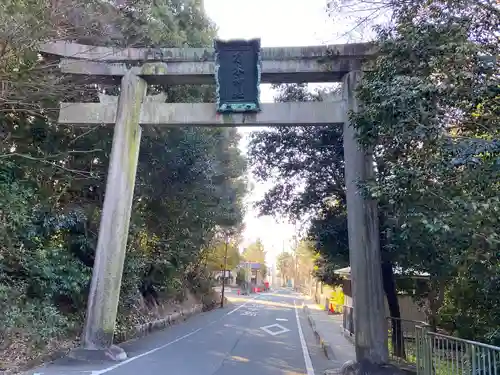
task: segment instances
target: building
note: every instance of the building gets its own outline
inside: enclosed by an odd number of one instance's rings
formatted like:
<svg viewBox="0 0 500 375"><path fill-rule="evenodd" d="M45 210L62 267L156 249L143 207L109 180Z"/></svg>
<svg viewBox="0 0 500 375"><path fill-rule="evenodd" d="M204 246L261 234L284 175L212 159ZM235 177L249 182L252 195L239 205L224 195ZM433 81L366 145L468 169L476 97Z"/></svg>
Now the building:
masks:
<svg viewBox="0 0 500 375"><path fill-rule="evenodd" d="M261 271L262 267L263 266L259 263L255 262L240 262L240 267L246 268L250 270L250 283L254 285L260 285L264 283L264 278Z"/></svg>
<svg viewBox="0 0 500 375"><path fill-rule="evenodd" d="M236 268L232 270L226 270L225 275L226 285L235 286L237 285L237 276L239 269L245 269L251 271L247 274L248 278L248 282L252 285L257 285L259 286L265 283L265 277L263 277L261 272L262 266L260 263L254 262L248 262L242 261ZM221 270L213 273L213 277L217 283L222 283L223 271Z"/></svg>
<svg viewBox="0 0 500 375"><path fill-rule="evenodd" d="M225 281L226 285L235 285L236 283L236 274L235 270L226 270L225 273ZM222 284L222 279L224 275L224 273L221 269L221 271L217 271L212 274L212 276L215 280L218 283Z"/></svg>
<svg viewBox="0 0 500 375"><path fill-rule="evenodd" d="M351 267L346 267L344 268L335 270L334 273L342 277L343 281L342 286L342 290L344 294L344 318L343 327L345 331L352 334L354 329L352 313L355 307L353 305L351 281ZM414 300L412 296L407 294L398 293L398 299L402 323L414 321L426 321L427 318L424 312ZM429 279L429 274L411 271L404 272L400 267L394 267L394 274L397 282L399 280L413 280L413 282L421 282ZM386 298L384 298L385 310L386 317L390 317L390 312ZM328 305L329 295L323 297L326 308ZM321 290L323 290L323 286L321 286Z"/></svg>

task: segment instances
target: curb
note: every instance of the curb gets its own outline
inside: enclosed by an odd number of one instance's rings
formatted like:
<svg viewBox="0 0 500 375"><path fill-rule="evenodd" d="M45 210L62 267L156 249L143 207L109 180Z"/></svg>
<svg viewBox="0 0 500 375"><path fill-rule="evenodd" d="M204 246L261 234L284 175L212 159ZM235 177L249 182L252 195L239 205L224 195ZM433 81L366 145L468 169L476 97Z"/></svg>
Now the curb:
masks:
<svg viewBox="0 0 500 375"><path fill-rule="evenodd" d="M343 335L352 345L355 345L354 338L352 334L348 331L342 328L341 327Z"/></svg>
<svg viewBox="0 0 500 375"><path fill-rule="evenodd" d="M119 340L122 341L127 341L134 338L138 338L143 337L153 332L164 329L170 326L186 320L190 317L199 313L203 310L203 304L196 304L195 306L186 310L181 309L181 311L173 313L161 319L150 322L140 325L135 326L133 332L128 335L120 335Z"/></svg>
<svg viewBox="0 0 500 375"><path fill-rule="evenodd" d="M313 331L313 333L317 341L320 345L323 351L326 358L330 360L335 360L336 358L334 353L330 345L325 341L323 339L320 334L316 328L316 325L309 311L309 309L305 304L303 309L307 317L309 323Z"/></svg>
<svg viewBox="0 0 500 375"><path fill-rule="evenodd" d="M351 371L353 370L349 371L355 363L355 362L351 360L346 362L337 368L333 369L328 369L324 371L324 375L340 375L353 372Z"/></svg>
<svg viewBox="0 0 500 375"><path fill-rule="evenodd" d="M215 309L218 304L217 302L208 305L204 304L197 304L191 308L185 310L181 308L181 311L173 313L163 318L150 322L135 326L132 332L126 333L125 332L117 336L115 341L118 344L134 339L141 338L153 332L161 330L178 323L185 321L191 317L203 312L207 312ZM228 302L227 298L224 298L224 304L225 306Z"/></svg>
<svg viewBox="0 0 500 375"><path fill-rule="evenodd" d="M167 328L172 325L179 323L186 320L190 317L194 316L202 312L210 311L215 309L218 303L214 303L209 305L198 304L189 309L174 313L169 315L164 318L160 319L140 325L135 326L132 332L119 334L115 335L114 342L119 345L128 341L146 336L153 332ZM50 363L68 356L68 350L61 350L38 358L30 361L20 368L21 372L18 374L24 374L44 364ZM228 303L227 298L225 298L225 304ZM0 368L0 375L4 373Z"/></svg>

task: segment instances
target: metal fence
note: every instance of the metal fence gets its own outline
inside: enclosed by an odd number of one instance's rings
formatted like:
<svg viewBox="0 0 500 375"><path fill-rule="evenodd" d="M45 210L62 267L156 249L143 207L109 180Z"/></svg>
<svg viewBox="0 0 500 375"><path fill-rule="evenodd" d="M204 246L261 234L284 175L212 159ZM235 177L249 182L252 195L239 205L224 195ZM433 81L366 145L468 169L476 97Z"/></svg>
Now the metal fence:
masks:
<svg viewBox="0 0 500 375"><path fill-rule="evenodd" d="M354 326L353 311L353 307L344 305L342 310L343 320L342 326L345 333L346 333L352 336L354 333Z"/></svg>
<svg viewBox="0 0 500 375"><path fill-rule="evenodd" d="M416 361L417 351L417 327L424 327L428 325L424 322L398 318L387 318L388 337L389 355L391 360L395 362L404 363L412 366L416 366L417 360Z"/></svg>
<svg viewBox="0 0 500 375"><path fill-rule="evenodd" d="M431 331L430 326L424 322L394 318L387 318L389 354L391 361L412 368L419 375L500 375L500 347L463 339ZM344 331L352 335L354 331L353 316L353 307L343 306L343 325Z"/></svg>
<svg viewBox="0 0 500 375"><path fill-rule="evenodd" d="M416 362L417 374L422 375L500 375L500 347L490 345L445 335L439 333L431 332L427 326L418 326L416 331L417 335Z"/></svg>

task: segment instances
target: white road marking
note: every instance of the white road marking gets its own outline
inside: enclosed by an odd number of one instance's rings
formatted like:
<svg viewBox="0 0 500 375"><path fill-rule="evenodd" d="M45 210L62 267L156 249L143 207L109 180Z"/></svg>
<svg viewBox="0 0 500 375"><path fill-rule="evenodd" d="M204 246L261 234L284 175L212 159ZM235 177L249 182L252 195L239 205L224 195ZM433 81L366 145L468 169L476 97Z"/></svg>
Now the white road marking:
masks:
<svg viewBox="0 0 500 375"><path fill-rule="evenodd" d="M273 336L287 332L291 331L289 329L278 324L274 324L267 326L261 327L259 328L263 330L267 333ZM269 329L271 328L275 328L279 330L276 331L273 331Z"/></svg>
<svg viewBox="0 0 500 375"><path fill-rule="evenodd" d="M85 371L91 374L89 375L100 375L104 374L121 367L140 358L144 357L167 347L186 338L187 338L202 330L204 328L199 328L195 330L190 332L189 333L158 347L125 360L107 368L101 370ZM226 314L226 316L231 314L248 304L251 301L256 299L260 296L257 295L243 304L237 307ZM221 320L222 317L214 321L208 322L207 327ZM39 373L37 374L43 375L43 373Z"/></svg>
<svg viewBox="0 0 500 375"><path fill-rule="evenodd" d="M276 318L276 321L288 321L288 319L284 318Z"/></svg>
<svg viewBox="0 0 500 375"><path fill-rule="evenodd" d="M307 345L305 341L298 313L297 306L294 299L295 313L297 323L299 336L303 354L305 364L307 372L307 375L315 375L315 374L310 355L308 351Z"/></svg>
<svg viewBox="0 0 500 375"><path fill-rule="evenodd" d="M258 295L256 296L251 299L246 301L246 302L232 310L227 313L226 315L230 315L232 314L246 305L251 301L252 301L259 297Z"/></svg>
<svg viewBox="0 0 500 375"><path fill-rule="evenodd" d="M81 371L92 375L101 375L121 367L138 359L156 352L182 340L189 337L202 330L204 328L199 328L189 333L158 347L125 360L107 368L101 370ZM307 375L314 375L314 372L311 361L303 335L297 311L297 307L294 299L295 310L299 333L301 344L303 350L307 371ZM248 304L251 301L256 299L260 296L258 295L227 313L226 316L231 314ZM266 331L273 336L279 334L290 331L290 330L277 324L275 325L285 329L285 331L272 332ZM204 327L209 326L223 319L223 317L210 322ZM272 326L261 327L260 329L272 327ZM39 375L43 375L45 373L36 373Z"/></svg>
<svg viewBox="0 0 500 375"><path fill-rule="evenodd" d="M246 311L244 313L243 311L240 315L246 316L250 316L254 317L258 315L254 312Z"/></svg>
<svg viewBox="0 0 500 375"><path fill-rule="evenodd" d="M153 353L157 351L167 347L192 335L200 331L203 328L199 328L187 334L156 348L128 359L102 370L92 371L90 375L101 375L111 371L115 369L125 365L135 360Z"/></svg>

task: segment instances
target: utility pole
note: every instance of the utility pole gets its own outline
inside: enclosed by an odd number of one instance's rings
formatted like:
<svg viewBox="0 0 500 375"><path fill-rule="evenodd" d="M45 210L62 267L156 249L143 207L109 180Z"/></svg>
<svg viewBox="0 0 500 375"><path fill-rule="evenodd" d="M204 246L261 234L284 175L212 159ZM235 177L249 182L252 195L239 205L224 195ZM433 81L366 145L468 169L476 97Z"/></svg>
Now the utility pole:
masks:
<svg viewBox="0 0 500 375"><path fill-rule="evenodd" d="M223 308L224 306L224 302L225 284L225 280L227 264L227 260L228 244L228 239L226 234L225 243L225 250L223 272L222 283L221 298L221 302L220 307Z"/></svg>
<svg viewBox="0 0 500 375"><path fill-rule="evenodd" d="M298 277L298 245L297 234L296 232L293 238L294 238L294 286L294 290L297 291Z"/></svg>
<svg viewBox="0 0 500 375"><path fill-rule="evenodd" d="M250 261L247 261L246 263L247 273L246 271L247 285L247 293L250 294L251 288L251 276L252 278L251 271L251 265Z"/></svg>

